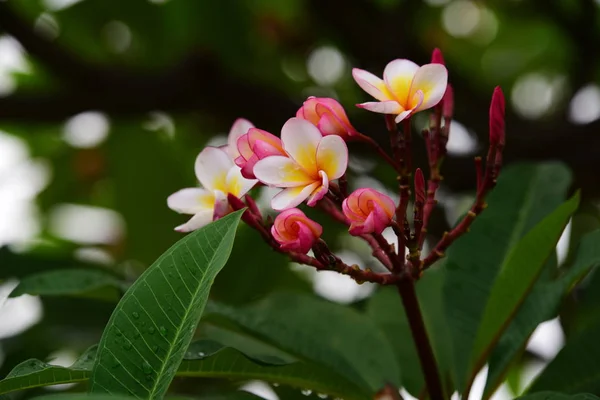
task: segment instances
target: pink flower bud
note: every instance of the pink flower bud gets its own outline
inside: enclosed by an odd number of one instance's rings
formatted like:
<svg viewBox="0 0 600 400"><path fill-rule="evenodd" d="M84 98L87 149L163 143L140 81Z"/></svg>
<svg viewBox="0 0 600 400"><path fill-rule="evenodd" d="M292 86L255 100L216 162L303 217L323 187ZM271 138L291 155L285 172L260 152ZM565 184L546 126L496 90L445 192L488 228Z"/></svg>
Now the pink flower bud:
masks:
<svg viewBox="0 0 600 400"><path fill-rule="evenodd" d="M499 86L494 89L490 109L490 145L504 145L505 137L505 123L504 119L505 115L505 99L501 89Z"/></svg>
<svg viewBox="0 0 600 400"><path fill-rule="evenodd" d="M395 212L395 204L391 198L373 189L364 188L357 190L350 194L348 198L343 201L342 207L344 214L351 224L349 233L356 236L368 233L380 233L390 224Z"/></svg>
<svg viewBox="0 0 600 400"><path fill-rule="evenodd" d="M431 63L434 64L440 64L445 65L444 59L441 51L439 48L435 48L433 51L431 59Z"/></svg>
<svg viewBox="0 0 600 400"><path fill-rule="evenodd" d="M422 170L418 167L415 174L414 186L415 184L415 199L417 203L424 204L426 199L425 179Z"/></svg>
<svg viewBox="0 0 600 400"><path fill-rule="evenodd" d="M322 233L322 226L308 218L302 211L296 208L292 208L285 211L278 215L275 219L271 231L274 238L280 245L282 250L297 252L305 254L310 250L313 245L320 237Z"/></svg>
<svg viewBox="0 0 600 400"><path fill-rule="evenodd" d="M308 120L317 127L323 135L337 135L345 138L358 135L357 131L351 124L342 105L332 98L319 98L310 96L304 103L295 116L298 118Z"/></svg>
<svg viewBox="0 0 600 400"><path fill-rule="evenodd" d="M447 88L442 100L442 114L444 118L452 118L454 109L454 97L452 85L448 84Z"/></svg>
<svg viewBox="0 0 600 400"><path fill-rule="evenodd" d="M247 133L239 137L237 141L237 148L239 155L234 159L235 164L241 168L242 176L248 179L254 179L255 177L253 170L255 164L260 160L266 157L274 155L285 155L282 145L281 140L277 137L263 130L255 128L250 128Z"/></svg>

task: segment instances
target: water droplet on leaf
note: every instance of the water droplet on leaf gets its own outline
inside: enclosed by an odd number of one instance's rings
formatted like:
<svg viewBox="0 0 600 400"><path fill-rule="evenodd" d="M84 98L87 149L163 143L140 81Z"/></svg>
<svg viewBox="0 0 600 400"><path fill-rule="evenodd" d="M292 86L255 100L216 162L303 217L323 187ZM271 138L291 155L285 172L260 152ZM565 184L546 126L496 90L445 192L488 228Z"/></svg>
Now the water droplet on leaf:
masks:
<svg viewBox="0 0 600 400"><path fill-rule="evenodd" d="M138 312L133 312L132 315L134 319L139 319L139 315L140 316Z"/></svg>
<svg viewBox="0 0 600 400"><path fill-rule="evenodd" d="M146 374L148 375L152 373L153 371L152 367L151 366L148 362L144 362L142 365L142 371Z"/></svg>

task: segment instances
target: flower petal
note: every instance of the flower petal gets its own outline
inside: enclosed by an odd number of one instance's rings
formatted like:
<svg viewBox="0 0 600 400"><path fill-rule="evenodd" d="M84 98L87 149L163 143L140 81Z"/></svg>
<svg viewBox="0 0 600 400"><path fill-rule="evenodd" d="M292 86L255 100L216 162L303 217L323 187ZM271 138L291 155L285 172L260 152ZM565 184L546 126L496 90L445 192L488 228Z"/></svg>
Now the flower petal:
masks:
<svg viewBox="0 0 600 400"><path fill-rule="evenodd" d="M424 97L421 105L415 110L418 111L424 110L435 106L441 100L446 90L448 77L447 69L442 64L429 64L421 66L414 77L410 91L411 92L411 96L419 90L423 92Z"/></svg>
<svg viewBox="0 0 600 400"><path fill-rule="evenodd" d="M277 187L293 187L304 186L313 182L315 180L307 174L303 168L302 168L291 159L283 156L271 156L258 161L255 165L253 170L256 178L265 184Z"/></svg>
<svg viewBox="0 0 600 400"><path fill-rule="evenodd" d="M194 230L198 229L212 222L213 218L213 211L212 209L209 211L202 211L196 214L189 220L186 223L176 227L175 230L179 232L190 232Z"/></svg>
<svg viewBox="0 0 600 400"><path fill-rule="evenodd" d="M357 104L357 107L365 109L374 112L386 114L398 114L404 111L404 109L397 101L393 100L377 102L370 102L359 104Z"/></svg>
<svg viewBox="0 0 600 400"><path fill-rule="evenodd" d="M397 123L399 123L405 119L409 116L415 111L413 110L407 110L402 112L396 116L395 121Z"/></svg>
<svg viewBox="0 0 600 400"><path fill-rule="evenodd" d="M239 152L237 147L238 139L243 135L247 133L249 129L255 127L251 122L247 120L242 118L238 118L234 123L231 128L228 137L228 151L232 160L240 156Z"/></svg>
<svg viewBox="0 0 600 400"><path fill-rule="evenodd" d="M357 84L365 91L369 94L375 98L380 101L385 101L394 99L383 80L368 72L357 68L353 68L352 75Z"/></svg>
<svg viewBox="0 0 600 400"><path fill-rule="evenodd" d="M309 185L297 187L292 187L284 189L272 198L271 205L274 210L280 211L295 207L303 202L314 190L318 188L322 184L319 182L315 182Z"/></svg>
<svg viewBox="0 0 600 400"><path fill-rule="evenodd" d="M322 180L321 185L311 193L307 200L307 206L314 207L317 203L320 200L326 195L329 190L329 179L327 175L324 171L319 171L319 175L321 176Z"/></svg>
<svg viewBox="0 0 600 400"><path fill-rule="evenodd" d="M243 177L240 168L235 166L230 169L227 175L226 179L226 183L227 193L231 193L237 197L241 197L254 187L258 181L255 179L247 179Z"/></svg>
<svg viewBox="0 0 600 400"><path fill-rule="evenodd" d="M326 173L329 179L339 179L346 171L348 163L348 150L345 141L339 136L330 135L322 138L317 149L316 159L318 170Z"/></svg>
<svg viewBox="0 0 600 400"><path fill-rule="evenodd" d="M168 207L179 213L190 214L195 214L204 210L213 210L215 199L213 192L200 188L186 188L174 193L167 198Z"/></svg>
<svg viewBox="0 0 600 400"><path fill-rule="evenodd" d="M387 86L394 97L402 106L406 108L407 101L409 98L411 83L416 74L419 69L418 65L411 61L406 59L396 59L387 64L384 70L384 80Z"/></svg>
<svg viewBox="0 0 600 400"><path fill-rule="evenodd" d="M206 147L198 156L195 163L195 172L198 179L204 188L211 190L220 190L225 192L226 177L230 169L234 164L228 153L219 148L213 147Z"/></svg>
<svg viewBox="0 0 600 400"><path fill-rule="evenodd" d="M283 125L281 133L281 139L283 143L283 147L293 160L304 169L310 175L317 175L316 162L316 152L318 144L323 137L318 128L308 121L297 118L291 118Z"/></svg>

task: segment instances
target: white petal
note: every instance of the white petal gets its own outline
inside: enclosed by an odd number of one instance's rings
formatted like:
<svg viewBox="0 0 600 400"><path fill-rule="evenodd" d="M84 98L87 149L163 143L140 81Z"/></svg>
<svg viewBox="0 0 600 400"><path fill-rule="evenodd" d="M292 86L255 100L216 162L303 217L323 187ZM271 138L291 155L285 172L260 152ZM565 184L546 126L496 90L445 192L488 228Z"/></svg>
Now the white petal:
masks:
<svg viewBox="0 0 600 400"><path fill-rule="evenodd" d="M194 230L198 229L212 222L213 218L213 210L208 211L203 211L196 214L189 220L185 223L175 228L176 231L181 232L190 232Z"/></svg>
<svg viewBox="0 0 600 400"><path fill-rule="evenodd" d="M316 126L309 121L297 118L291 118L282 126L281 137L284 150L289 154L292 159L310 174L317 175L316 164L316 150L319 143L323 136Z"/></svg>
<svg viewBox="0 0 600 400"><path fill-rule="evenodd" d="M258 180L268 185L278 187L293 187L304 186L314 181L301 167L290 158L282 156L271 156L258 161L254 167L253 171Z"/></svg>
<svg viewBox="0 0 600 400"><path fill-rule="evenodd" d="M311 184L303 187L299 187L287 188L283 190L272 198L271 205L274 210L281 211L298 206L300 204L310 196L312 192L320 186L322 182L315 182Z"/></svg>
<svg viewBox="0 0 600 400"><path fill-rule="evenodd" d="M396 116L395 121L397 123L399 123L405 119L415 111L413 110L406 110Z"/></svg>
<svg viewBox="0 0 600 400"><path fill-rule="evenodd" d="M249 129L255 127L251 122L247 120L242 118L238 118L232 126L228 136L228 145L227 149L230 156L233 159L237 158L240 155L237 149L237 141L242 135L246 134Z"/></svg>
<svg viewBox="0 0 600 400"><path fill-rule="evenodd" d="M319 144L317 151L317 159L318 169L326 173L329 179L339 179L346 171L348 163L348 150L345 142L341 137L334 135L330 135L323 138Z"/></svg>
<svg viewBox="0 0 600 400"><path fill-rule="evenodd" d="M214 203L214 197L213 193L207 190L199 188L186 188L174 193L168 197L167 202L169 208L179 213L194 214L204 210L212 210Z"/></svg>
<svg viewBox="0 0 600 400"><path fill-rule="evenodd" d="M253 179L247 179L242 176L240 167L235 166L230 169L226 179L228 192L238 197L241 197L254 187L259 180Z"/></svg>
<svg viewBox="0 0 600 400"><path fill-rule="evenodd" d="M373 102L369 102L356 105L360 108L363 108L370 111L379 113L388 114L396 114L400 113L404 110L398 102L389 100L391 101Z"/></svg>
<svg viewBox="0 0 600 400"><path fill-rule="evenodd" d="M423 103L415 110L418 111L424 110L435 106L441 100L446 90L448 77L447 69L442 64L428 64L419 68L414 77L410 92L411 96L415 94L419 90L423 91L424 96Z"/></svg>
<svg viewBox="0 0 600 400"><path fill-rule="evenodd" d="M378 100L383 101L390 100L392 98L386 86L384 81L376 76L364 70L354 68L352 71L352 75L357 84L365 91L372 96Z"/></svg>
<svg viewBox="0 0 600 400"><path fill-rule="evenodd" d="M411 84L415 75L419 69L418 65L411 61L406 59L396 59L387 64L384 71L384 80L388 88L396 99L403 105L405 106L410 92Z"/></svg>
<svg viewBox="0 0 600 400"><path fill-rule="evenodd" d="M198 179L204 188L211 190L218 190L225 191L226 179L228 172L234 165L233 161L225 151L219 148L213 147L206 147L198 156L195 163L195 172Z"/></svg>

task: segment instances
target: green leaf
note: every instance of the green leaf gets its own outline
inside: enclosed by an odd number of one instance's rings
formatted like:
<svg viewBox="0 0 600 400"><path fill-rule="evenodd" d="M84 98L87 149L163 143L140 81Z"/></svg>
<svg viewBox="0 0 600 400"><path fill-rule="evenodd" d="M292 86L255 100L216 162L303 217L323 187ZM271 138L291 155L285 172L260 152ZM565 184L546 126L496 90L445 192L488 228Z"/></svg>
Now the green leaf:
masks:
<svg viewBox="0 0 600 400"><path fill-rule="evenodd" d="M499 177L498 184L488 198L488 207L474 222L469 233L458 239L449 249L447 254L444 287L444 307L452 344L452 376L457 389L462 392L467 381L471 354L475 339L492 286L498 273L506 262L512 249L528 231L564 201L565 195L571 181L571 176L564 164L554 163L514 165L505 169Z"/></svg>
<svg viewBox="0 0 600 400"><path fill-rule="evenodd" d="M33 400L134 400L134 397L124 396L119 396L104 394L97 394L75 393L59 393L57 394L53 394L34 397Z"/></svg>
<svg viewBox="0 0 600 400"><path fill-rule="evenodd" d="M587 392L600 393L600 365L598 361L600 357L600 319L595 323L582 332L568 340L566 345L548 365L529 388L528 392L535 392L541 390L554 390L569 393Z"/></svg>
<svg viewBox="0 0 600 400"><path fill-rule="evenodd" d="M0 381L0 394L18 390L22 390L35 387L66 383L72 383L88 380L98 347L95 345L82 354L74 364L68 368L49 364L36 359L31 359L23 362L15 367L4 379Z"/></svg>
<svg viewBox="0 0 600 400"><path fill-rule="evenodd" d="M418 397L424 387L424 380L408 322L397 291L393 288L386 287L378 290L371 298L368 303L366 313L380 328L384 332L392 346L396 357L402 371L401 384L409 393ZM431 269L426 272L416 286L421 311L442 377L446 378L451 369L450 360L451 343L448 336L448 330L444 316L442 292L443 279L445 271L442 264Z"/></svg>
<svg viewBox="0 0 600 400"><path fill-rule="evenodd" d="M511 362L525 346L528 339L539 324L556 316L560 304L565 295L572 289L573 285L589 272L592 268L600 265L600 229L582 237L576 252L573 264L561 275L556 277L549 273L542 276L519 310L516 316L494 350L489 361L489 368L484 397L488 397L501 384L503 377ZM555 262L550 268L546 267L551 273L555 266Z"/></svg>
<svg viewBox="0 0 600 400"><path fill-rule="evenodd" d="M59 269L26 276L20 280L19 284L11 293L9 297L16 297L24 294L48 296L81 296L86 297L101 298L109 300L117 300L119 295L119 290L126 290L126 284L118 279L113 275L105 271L89 269ZM107 288L113 289L106 291L99 291Z"/></svg>
<svg viewBox="0 0 600 400"><path fill-rule="evenodd" d="M206 312L217 314L228 319L248 331L286 351L302 360L314 362L330 368L338 374L373 394L387 383L399 384L400 371L389 342L371 319L349 308L322 300L310 295L287 293L283 292L274 294L257 303L245 307L235 308L210 302Z"/></svg>
<svg viewBox="0 0 600 400"><path fill-rule="evenodd" d="M539 392L530 394L516 398L519 400L596 400L599 398L591 393L567 394L548 391Z"/></svg>
<svg viewBox="0 0 600 400"><path fill-rule="evenodd" d="M160 257L131 287L117 306L104 332L98 348L98 356L92 374L90 392L95 393L120 393L150 399L163 397L191 340L206 303L211 285L216 275L225 264L232 248L236 230L242 211L237 211L190 234L178 242Z"/></svg>
<svg viewBox="0 0 600 400"><path fill-rule="evenodd" d="M475 367L474 373L483 366L487 357L533 287L542 270L542 268L554 250L559 239L570 217L578 207L579 201L579 193L563 204L530 231L524 237L513 249L507 258L506 262L501 268L489 296L472 352L472 362Z"/></svg>

